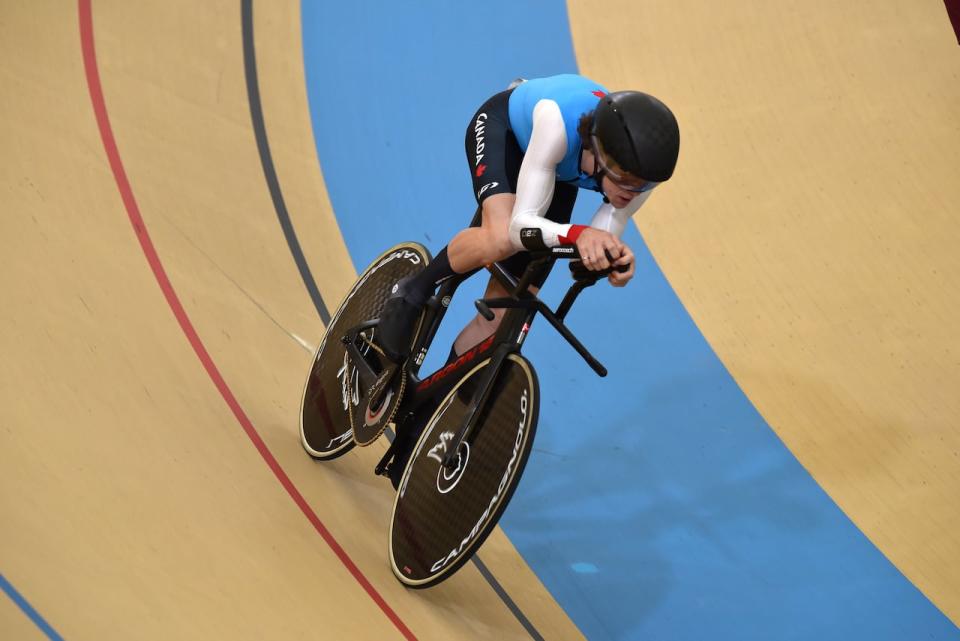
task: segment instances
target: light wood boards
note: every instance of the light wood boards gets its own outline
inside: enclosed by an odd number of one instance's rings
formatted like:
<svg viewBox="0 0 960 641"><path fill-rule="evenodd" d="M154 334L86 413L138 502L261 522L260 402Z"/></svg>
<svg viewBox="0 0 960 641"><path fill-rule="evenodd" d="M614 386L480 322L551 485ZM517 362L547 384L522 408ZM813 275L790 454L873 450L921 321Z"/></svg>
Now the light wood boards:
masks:
<svg viewBox="0 0 960 641"><path fill-rule="evenodd" d="M635 219L654 256L702 332L753 403L805 467L868 537L954 622L960 621L960 435L960 338L956 329L960 314L960 55L941 2L760 2L570 2L569 13L581 70L612 88L637 88L661 97L678 114L682 132L681 158L675 179L659 190Z"/></svg>

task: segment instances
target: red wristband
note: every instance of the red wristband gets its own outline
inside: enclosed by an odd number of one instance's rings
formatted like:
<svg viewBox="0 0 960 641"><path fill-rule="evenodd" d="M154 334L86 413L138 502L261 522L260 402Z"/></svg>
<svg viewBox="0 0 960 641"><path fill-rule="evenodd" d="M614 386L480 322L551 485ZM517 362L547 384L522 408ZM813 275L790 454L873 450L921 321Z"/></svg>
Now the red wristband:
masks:
<svg viewBox="0 0 960 641"><path fill-rule="evenodd" d="M559 235L558 239L561 245L575 245L578 238L583 231L589 227L585 225L571 225L567 236Z"/></svg>

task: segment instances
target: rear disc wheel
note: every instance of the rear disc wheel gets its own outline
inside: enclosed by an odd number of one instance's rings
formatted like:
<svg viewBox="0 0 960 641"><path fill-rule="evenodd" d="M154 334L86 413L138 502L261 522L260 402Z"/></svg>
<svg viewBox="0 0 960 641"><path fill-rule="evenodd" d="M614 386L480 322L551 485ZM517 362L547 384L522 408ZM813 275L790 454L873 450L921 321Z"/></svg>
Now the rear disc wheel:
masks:
<svg viewBox="0 0 960 641"><path fill-rule="evenodd" d="M301 443L306 452L315 459L329 460L345 454L355 445L354 432L351 422L351 412L362 414L367 410L360 388L356 366L351 362L341 338L352 328L365 321L379 317L391 288L399 279L420 272L431 260L429 251L418 243L408 242L396 245L376 258L362 273L330 321L323 339L314 354L301 397L300 424Z"/></svg>

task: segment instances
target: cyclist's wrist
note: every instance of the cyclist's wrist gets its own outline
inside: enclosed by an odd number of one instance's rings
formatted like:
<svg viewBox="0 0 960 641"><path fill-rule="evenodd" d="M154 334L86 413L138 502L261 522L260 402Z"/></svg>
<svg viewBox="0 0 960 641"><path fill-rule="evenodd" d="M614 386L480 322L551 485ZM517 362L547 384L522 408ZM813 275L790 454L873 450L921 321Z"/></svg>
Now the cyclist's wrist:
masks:
<svg viewBox="0 0 960 641"><path fill-rule="evenodd" d="M570 227L566 235L559 235L558 238L561 245L576 245L579 238L583 232L591 227L584 225L580 225L572 224Z"/></svg>

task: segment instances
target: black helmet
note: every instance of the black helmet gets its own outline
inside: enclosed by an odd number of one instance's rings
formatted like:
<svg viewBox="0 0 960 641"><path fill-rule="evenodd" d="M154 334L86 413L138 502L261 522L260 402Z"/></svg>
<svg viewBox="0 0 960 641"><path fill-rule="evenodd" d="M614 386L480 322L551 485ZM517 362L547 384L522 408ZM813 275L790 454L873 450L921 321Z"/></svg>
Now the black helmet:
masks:
<svg viewBox="0 0 960 641"><path fill-rule="evenodd" d="M605 152L610 155L622 169L639 178L656 183L666 181L672 176L678 157L680 137L677 120L668 107L653 96L638 91L622 91L608 94L601 99L595 111L591 133L599 142Z"/></svg>

